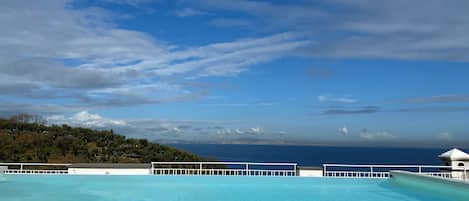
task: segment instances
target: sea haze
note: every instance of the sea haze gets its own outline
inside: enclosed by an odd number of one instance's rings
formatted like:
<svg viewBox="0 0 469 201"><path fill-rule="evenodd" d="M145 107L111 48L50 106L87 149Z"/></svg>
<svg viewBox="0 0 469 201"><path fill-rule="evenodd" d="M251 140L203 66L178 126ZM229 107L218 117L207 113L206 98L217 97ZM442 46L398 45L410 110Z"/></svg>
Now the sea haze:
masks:
<svg viewBox="0 0 469 201"><path fill-rule="evenodd" d="M206 158L221 161L237 161L260 162L295 162L300 165L309 166L319 166L326 163L364 164L401 164L414 165L418 164L439 165L441 162L437 156L447 150L439 148L381 148L359 147L301 146L256 145L211 144L172 144L170 145L199 155Z"/></svg>

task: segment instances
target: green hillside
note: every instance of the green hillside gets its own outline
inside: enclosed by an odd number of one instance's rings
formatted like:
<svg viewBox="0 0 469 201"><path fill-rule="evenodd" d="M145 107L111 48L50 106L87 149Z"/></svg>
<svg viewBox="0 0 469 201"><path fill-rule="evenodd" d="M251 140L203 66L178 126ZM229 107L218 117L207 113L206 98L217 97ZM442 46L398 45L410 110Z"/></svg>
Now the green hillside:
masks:
<svg viewBox="0 0 469 201"><path fill-rule="evenodd" d="M204 159L193 154L170 147L150 142L144 139L128 139L124 136L116 134L111 130L101 131L84 128L74 128L67 125L56 125L48 126L39 116L23 115L19 115L8 119L0 119L0 162L38 162L61 163L147 163L153 161L200 161Z"/></svg>

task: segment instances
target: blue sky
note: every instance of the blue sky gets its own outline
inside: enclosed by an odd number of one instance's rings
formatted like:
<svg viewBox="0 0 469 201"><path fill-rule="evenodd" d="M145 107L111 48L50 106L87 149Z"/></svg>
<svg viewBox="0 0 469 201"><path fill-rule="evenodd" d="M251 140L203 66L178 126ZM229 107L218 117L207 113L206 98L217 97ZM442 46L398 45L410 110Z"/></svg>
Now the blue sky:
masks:
<svg viewBox="0 0 469 201"><path fill-rule="evenodd" d="M252 1L243 0L229 1L196 0L192 1L135 0L64 1L60 0L37 1L7 1L2 3L0 14L0 113L5 117L18 113L41 114L52 124L66 124L101 129L111 129L131 137L145 138L165 143L231 143L384 146L469 146L469 37L469 17L466 13L469 8L468 1L373 1L369 0L349 1L344 0Z"/></svg>

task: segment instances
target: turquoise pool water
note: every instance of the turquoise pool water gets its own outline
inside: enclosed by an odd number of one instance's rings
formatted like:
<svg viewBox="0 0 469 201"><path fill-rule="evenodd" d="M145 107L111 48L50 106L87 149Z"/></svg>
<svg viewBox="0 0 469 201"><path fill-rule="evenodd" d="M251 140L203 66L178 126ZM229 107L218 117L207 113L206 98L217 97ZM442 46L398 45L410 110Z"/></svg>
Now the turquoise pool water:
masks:
<svg viewBox="0 0 469 201"><path fill-rule="evenodd" d="M200 176L58 176L6 175L4 181L0 181L0 201L7 201L450 201L455 199L444 198L430 193L411 190L385 179L302 178L298 177L234 177Z"/></svg>

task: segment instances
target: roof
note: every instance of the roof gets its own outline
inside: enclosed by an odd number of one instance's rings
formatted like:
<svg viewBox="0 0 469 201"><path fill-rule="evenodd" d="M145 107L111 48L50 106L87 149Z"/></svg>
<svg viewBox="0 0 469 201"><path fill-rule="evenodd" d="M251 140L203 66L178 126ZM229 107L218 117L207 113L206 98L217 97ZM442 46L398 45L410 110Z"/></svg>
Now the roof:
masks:
<svg viewBox="0 0 469 201"><path fill-rule="evenodd" d="M147 169L151 168L151 164L133 163L75 163L68 167L71 168L107 168L126 169L135 169L133 168L139 169L143 168Z"/></svg>
<svg viewBox="0 0 469 201"><path fill-rule="evenodd" d="M466 153L458 149L455 148L439 155L439 158L443 159L456 160L469 160L469 154Z"/></svg>

